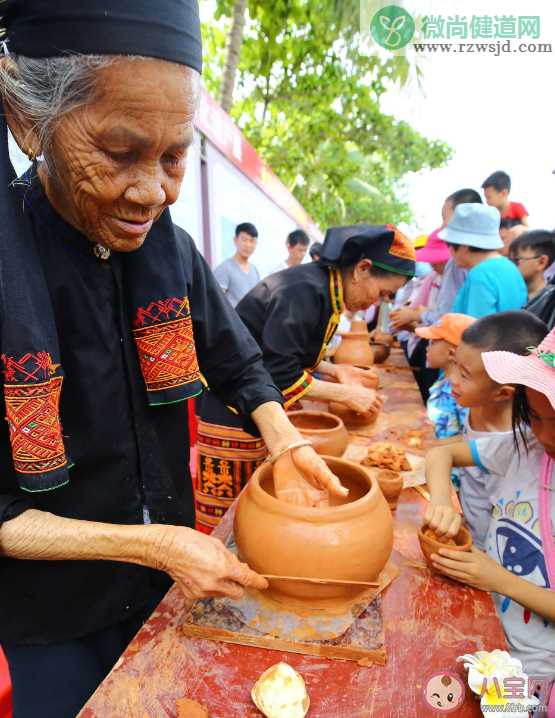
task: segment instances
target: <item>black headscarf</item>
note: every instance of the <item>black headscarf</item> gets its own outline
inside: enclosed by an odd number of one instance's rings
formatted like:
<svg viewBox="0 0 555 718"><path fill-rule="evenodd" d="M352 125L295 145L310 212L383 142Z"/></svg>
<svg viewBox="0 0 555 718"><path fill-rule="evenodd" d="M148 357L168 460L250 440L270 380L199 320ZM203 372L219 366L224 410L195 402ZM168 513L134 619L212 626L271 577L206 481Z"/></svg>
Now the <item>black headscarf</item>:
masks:
<svg viewBox="0 0 555 718"><path fill-rule="evenodd" d="M64 375L54 314L28 213L22 210L21 193L13 182L14 172L9 158L6 121L3 112L0 118L0 365L4 375L3 390L15 469L21 488L30 491L42 491L54 489L68 482L70 461L64 447L59 408ZM0 4L0 24L5 30L3 39L10 53L37 58L79 53L85 54L134 55L157 58L201 69L200 27L196 0L6 0ZM152 228L143 246L125 258L128 307L140 365L145 383L145 399L151 405L171 403L197 395L202 389L196 356L187 290L187 279L181 270L175 230L167 209Z"/></svg>
<svg viewBox="0 0 555 718"><path fill-rule="evenodd" d="M327 230L320 262L328 266L347 266L352 265L364 258L370 259L374 265L387 271L408 276L415 276L415 252L412 242L393 225L361 225L334 227Z"/></svg>

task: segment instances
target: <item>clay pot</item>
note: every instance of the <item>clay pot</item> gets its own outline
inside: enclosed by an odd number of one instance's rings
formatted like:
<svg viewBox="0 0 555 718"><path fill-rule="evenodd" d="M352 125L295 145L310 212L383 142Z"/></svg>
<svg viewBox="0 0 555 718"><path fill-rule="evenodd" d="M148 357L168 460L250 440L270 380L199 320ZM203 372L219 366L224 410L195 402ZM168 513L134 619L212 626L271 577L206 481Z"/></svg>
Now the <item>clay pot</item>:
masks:
<svg viewBox="0 0 555 718"><path fill-rule="evenodd" d="M348 433L341 419L327 412L301 410L299 411L288 412L288 418L304 437L310 440L314 449L317 453L332 456L342 456L347 446L349 438Z"/></svg>
<svg viewBox="0 0 555 718"><path fill-rule="evenodd" d="M396 510L398 499L403 489L403 477L397 472L385 469L379 471L376 478L384 496L386 499L391 510Z"/></svg>
<svg viewBox="0 0 555 718"><path fill-rule="evenodd" d="M351 323L351 327L350 329L351 333L364 333L367 335L369 335L367 323L362 320L353 320Z"/></svg>
<svg viewBox="0 0 555 718"><path fill-rule="evenodd" d="M391 350L389 345L383 344L372 343L371 347L374 354L374 363L377 364L383 363L389 357Z"/></svg>
<svg viewBox="0 0 555 718"><path fill-rule="evenodd" d="M329 412L342 420L347 429L354 429L374 424L378 417L380 411L373 411L368 413L360 414L349 408L344 404L337 402L329 402Z"/></svg>
<svg viewBox="0 0 555 718"><path fill-rule="evenodd" d="M433 568L431 559L431 555L438 552L440 548L447 548L450 550L468 552L472 546L472 538L468 529L462 526L458 533L454 538L455 544L448 544L423 533L428 529L420 529L418 533L418 537L423 555L430 567Z"/></svg>
<svg viewBox="0 0 555 718"><path fill-rule="evenodd" d="M335 352L333 356L334 363L341 364L348 364L364 368L368 368L372 366L374 362L373 352L369 342L369 332L363 333L347 332L345 333L340 333L342 340Z"/></svg>
<svg viewBox="0 0 555 718"><path fill-rule="evenodd" d="M234 524L234 534L240 557L254 570L262 574L365 581L376 581L390 557L393 544L393 526L391 513L377 483L362 467L340 458L322 457L350 492L348 497L331 497L331 506L324 508L303 507L282 502L274 497L272 466L264 463L254 473L239 499ZM340 606L351 601L362 592L360 587L280 581L273 580L270 585L270 597L283 603L299 603L311 609L315 604Z"/></svg>

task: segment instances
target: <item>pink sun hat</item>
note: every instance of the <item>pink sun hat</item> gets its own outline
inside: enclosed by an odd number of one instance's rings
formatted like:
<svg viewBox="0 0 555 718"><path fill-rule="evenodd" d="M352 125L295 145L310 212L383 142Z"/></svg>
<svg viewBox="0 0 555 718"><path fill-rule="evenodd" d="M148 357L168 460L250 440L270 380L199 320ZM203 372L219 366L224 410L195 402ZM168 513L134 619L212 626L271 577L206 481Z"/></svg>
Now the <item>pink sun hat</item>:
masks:
<svg viewBox="0 0 555 718"><path fill-rule="evenodd" d="M530 354L523 356L504 351L486 352L482 354L483 363L489 376L496 382L500 384L520 384L544 394L549 400L555 410L555 329L548 334L537 348L532 350Z"/></svg>
<svg viewBox="0 0 555 718"><path fill-rule="evenodd" d="M426 245L422 248L416 251L416 260L419 262L436 263L447 262L450 257L450 252L446 243L438 237L438 233L441 229L437 229L429 235Z"/></svg>

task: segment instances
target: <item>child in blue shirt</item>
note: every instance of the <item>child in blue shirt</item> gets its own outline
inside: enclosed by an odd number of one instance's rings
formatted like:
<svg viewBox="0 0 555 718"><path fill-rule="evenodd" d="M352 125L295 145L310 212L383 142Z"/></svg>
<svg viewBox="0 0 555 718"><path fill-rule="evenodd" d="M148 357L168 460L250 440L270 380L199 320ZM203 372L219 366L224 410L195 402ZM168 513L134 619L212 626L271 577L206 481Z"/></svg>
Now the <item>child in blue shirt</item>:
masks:
<svg viewBox="0 0 555 718"><path fill-rule="evenodd" d="M459 268L469 270L466 280L456 296L452 311L469 315L478 318L499 312L521 309L527 303L527 288L522 276L514 264L498 252L504 247L499 234L500 216L498 210L493 207L477 204L460 204L456 208L452 218L446 228L439 233L440 238L445 240L451 249L454 260Z"/></svg>

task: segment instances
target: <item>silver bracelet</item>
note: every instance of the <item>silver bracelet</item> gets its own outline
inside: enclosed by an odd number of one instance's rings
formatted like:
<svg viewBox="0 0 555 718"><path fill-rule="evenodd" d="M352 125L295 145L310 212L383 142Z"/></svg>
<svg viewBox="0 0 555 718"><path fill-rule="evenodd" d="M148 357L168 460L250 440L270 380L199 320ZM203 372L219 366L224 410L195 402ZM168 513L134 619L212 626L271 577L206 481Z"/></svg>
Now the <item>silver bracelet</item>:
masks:
<svg viewBox="0 0 555 718"><path fill-rule="evenodd" d="M307 446L312 446L312 442L309 440L300 440L281 449L277 452L275 454L269 455L266 459L267 462L273 465L280 457L286 453L295 449Z"/></svg>

